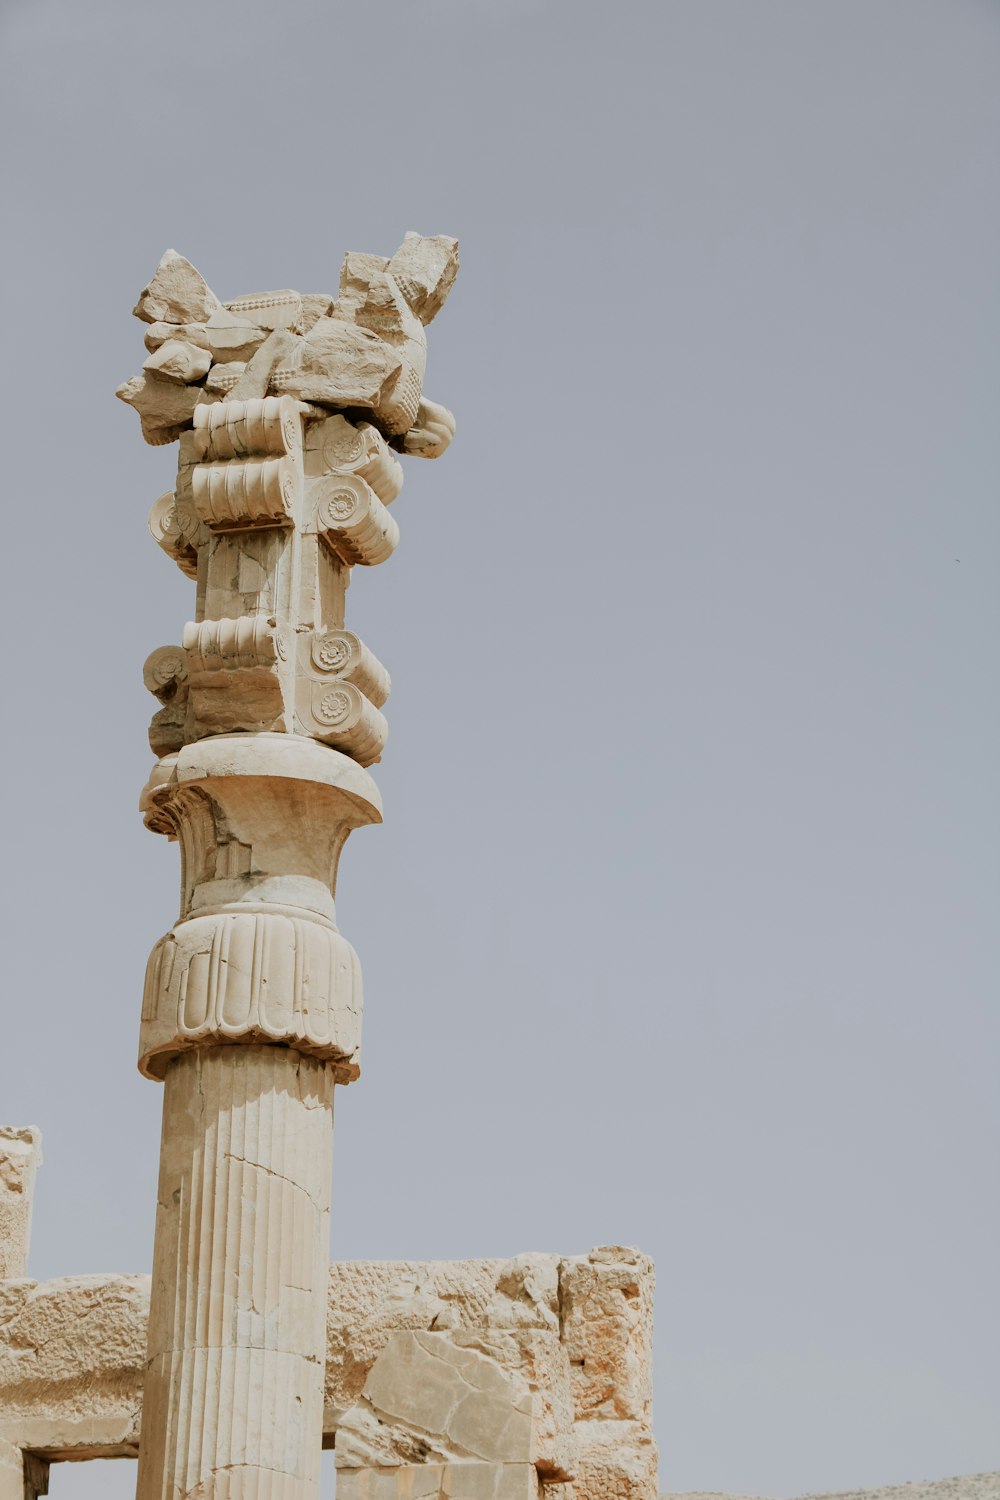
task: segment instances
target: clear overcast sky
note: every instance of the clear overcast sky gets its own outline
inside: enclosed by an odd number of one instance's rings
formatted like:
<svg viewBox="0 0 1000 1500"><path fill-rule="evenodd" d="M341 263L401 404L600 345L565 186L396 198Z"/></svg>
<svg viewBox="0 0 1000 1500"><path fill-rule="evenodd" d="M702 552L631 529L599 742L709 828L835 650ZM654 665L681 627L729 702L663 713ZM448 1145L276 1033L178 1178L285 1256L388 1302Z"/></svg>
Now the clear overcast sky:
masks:
<svg viewBox="0 0 1000 1500"><path fill-rule="evenodd" d="M148 448L113 390L145 357L132 303L168 245L191 258L221 297L280 286L333 291L346 248L391 253L407 228L459 236L464 270L431 335L427 393L457 411L458 440L438 464L409 463L392 563L354 577L348 619L393 671L383 828L355 833L342 864L338 916L366 971L365 1076L338 1096L332 1254L344 1258L445 1258L636 1243L658 1263L656 1415L663 1489L708 1488L772 1496L1000 1468L997 1167L1000 536L1000 4L986 0L382 0L378 3L6 0L0 9L5 456L4 1119L44 1130L31 1266L36 1277L150 1266L161 1091L134 1070L146 952L176 916L177 850L142 829L135 804L150 763L141 663L193 615L193 590L146 535L148 506L170 484L175 450ZM131 1494L131 1464L54 1470L52 1500Z"/></svg>

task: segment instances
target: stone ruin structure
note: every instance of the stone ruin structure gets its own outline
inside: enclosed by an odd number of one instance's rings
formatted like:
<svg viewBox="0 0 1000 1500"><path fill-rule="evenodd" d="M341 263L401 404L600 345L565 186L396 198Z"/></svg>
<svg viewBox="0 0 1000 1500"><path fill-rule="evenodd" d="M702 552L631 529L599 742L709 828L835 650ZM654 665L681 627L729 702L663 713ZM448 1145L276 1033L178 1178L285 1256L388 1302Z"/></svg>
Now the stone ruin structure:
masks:
<svg viewBox="0 0 1000 1500"><path fill-rule="evenodd" d="M139 1069L163 1085L163 1123L152 1276L77 1276L39 1284L25 1274L31 1198L41 1139L33 1129L0 1131L0 1500L44 1495L52 1461L138 1455L138 1500L318 1500L321 1448L335 1446L339 1500L540 1500L540 1485L556 1500L650 1500L656 1493L656 1454L650 1426L653 1266L639 1251L606 1246L581 1256L534 1254L487 1262L328 1264L334 1085L358 1078L362 990L358 958L335 924L338 856L351 830L381 820L380 795L369 771L386 745L389 672L344 621L351 569L386 562L400 538L392 506L403 484L402 456L439 457L455 435L451 412L423 397L427 326L442 307L459 268L455 240L409 234L392 257L348 253L337 297L280 290L219 301L189 261L168 250L136 305L149 357L117 394L135 409L149 444L179 443L177 486L154 504L149 524L157 544L196 585L194 615L178 643L151 652L144 680L159 703L149 731L156 762L140 802L147 826L181 846L181 915L150 955L140 1020Z"/></svg>

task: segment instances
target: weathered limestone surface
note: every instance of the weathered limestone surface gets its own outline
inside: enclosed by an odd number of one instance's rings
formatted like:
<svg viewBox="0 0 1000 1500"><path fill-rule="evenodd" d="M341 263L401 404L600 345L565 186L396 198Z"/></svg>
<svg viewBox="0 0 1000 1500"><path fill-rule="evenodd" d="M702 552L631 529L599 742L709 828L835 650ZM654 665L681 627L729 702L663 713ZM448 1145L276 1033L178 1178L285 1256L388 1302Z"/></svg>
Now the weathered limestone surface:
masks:
<svg viewBox="0 0 1000 1500"><path fill-rule="evenodd" d="M25 1278L0 1283L0 1437L57 1458L135 1454L138 1439L149 1308L149 1276L89 1276L60 1278L43 1284Z"/></svg>
<svg viewBox="0 0 1000 1500"><path fill-rule="evenodd" d="M134 310L136 316L149 323L160 321L182 323L207 318L220 304L202 277L189 261L171 248L164 253L151 281L141 294Z"/></svg>
<svg viewBox="0 0 1000 1500"><path fill-rule="evenodd" d="M571 1484L578 1500L613 1494L631 1500L655 1497L655 1456L648 1419L602 1418L585 1383L575 1382L581 1405L574 1405L572 1372L620 1364L635 1346L633 1317L620 1317L613 1291L639 1284L644 1307L652 1300L652 1267L639 1253L606 1246L582 1258L532 1254L496 1261L335 1263L327 1269L323 1430L328 1445L335 1441L340 1484L362 1495L426 1493L521 1494L528 1483ZM89 1277L38 1283L22 1279L0 1286L0 1438L15 1439L51 1459L135 1453L139 1441L149 1308L149 1277ZM280 1349L292 1318L310 1318L304 1293L290 1298L280 1282L261 1286L264 1272L251 1262L244 1267L245 1287L220 1275L214 1299L188 1315L203 1319L206 1340L245 1320L256 1320L258 1359ZM583 1279L588 1287L590 1317L572 1317L572 1357L566 1339L567 1289ZM254 1167L232 1160L229 1187L234 1196ZM169 1325L150 1336L150 1346L170 1346ZM306 1236L298 1233L286 1252L301 1257ZM275 1178L272 1191L294 1200L298 1195ZM291 1228L310 1208L292 1201ZM636 1389L648 1388L648 1372L637 1375ZM279 1220L276 1200L267 1218L272 1227ZM190 1152L178 1142L177 1157L183 1164ZM246 1223L236 1232L246 1252ZM293 1272L305 1284L309 1265ZM251 1211L241 1198L240 1220ZM175 1192L174 1178L160 1186Z"/></svg>
<svg viewBox="0 0 1000 1500"><path fill-rule="evenodd" d="M41 1162L41 1133L35 1128L0 1127L0 1278L24 1276L26 1272L36 1171Z"/></svg>

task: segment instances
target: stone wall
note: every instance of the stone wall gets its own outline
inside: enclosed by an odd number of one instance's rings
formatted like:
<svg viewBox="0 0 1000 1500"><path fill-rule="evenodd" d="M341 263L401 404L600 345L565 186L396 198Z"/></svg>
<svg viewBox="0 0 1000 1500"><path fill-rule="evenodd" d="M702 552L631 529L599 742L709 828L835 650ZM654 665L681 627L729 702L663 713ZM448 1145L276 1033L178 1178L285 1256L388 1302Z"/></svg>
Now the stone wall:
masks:
<svg viewBox="0 0 1000 1500"><path fill-rule="evenodd" d="M339 1500L393 1500L447 1495L459 1500L537 1500L540 1483L565 1500L652 1500L656 1493L656 1451L651 1428L651 1345L653 1269L649 1259L631 1248L603 1247L580 1257L533 1254L495 1261L334 1263L329 1272L324 1446L336 1446ZM139 1440L149 1298L148 1276L82 1276L40 1283L21 1277L0 1282L0 1440L50 1461L136 1454Z"/></svg>

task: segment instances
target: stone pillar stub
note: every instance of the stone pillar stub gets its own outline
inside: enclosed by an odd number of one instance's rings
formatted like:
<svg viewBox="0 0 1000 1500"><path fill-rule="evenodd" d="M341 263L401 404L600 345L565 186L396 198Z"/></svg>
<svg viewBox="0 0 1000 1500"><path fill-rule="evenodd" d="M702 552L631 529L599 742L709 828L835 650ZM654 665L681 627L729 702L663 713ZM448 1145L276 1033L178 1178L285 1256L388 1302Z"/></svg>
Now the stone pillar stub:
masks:
<svg viewBox="0 0 1000 1500"><path fill-rule="evenodd" d="M36 1172L42 1161L42 1133L35 1127L0 1127L0 1280L27 1275L34 1188Z"/></svg>

